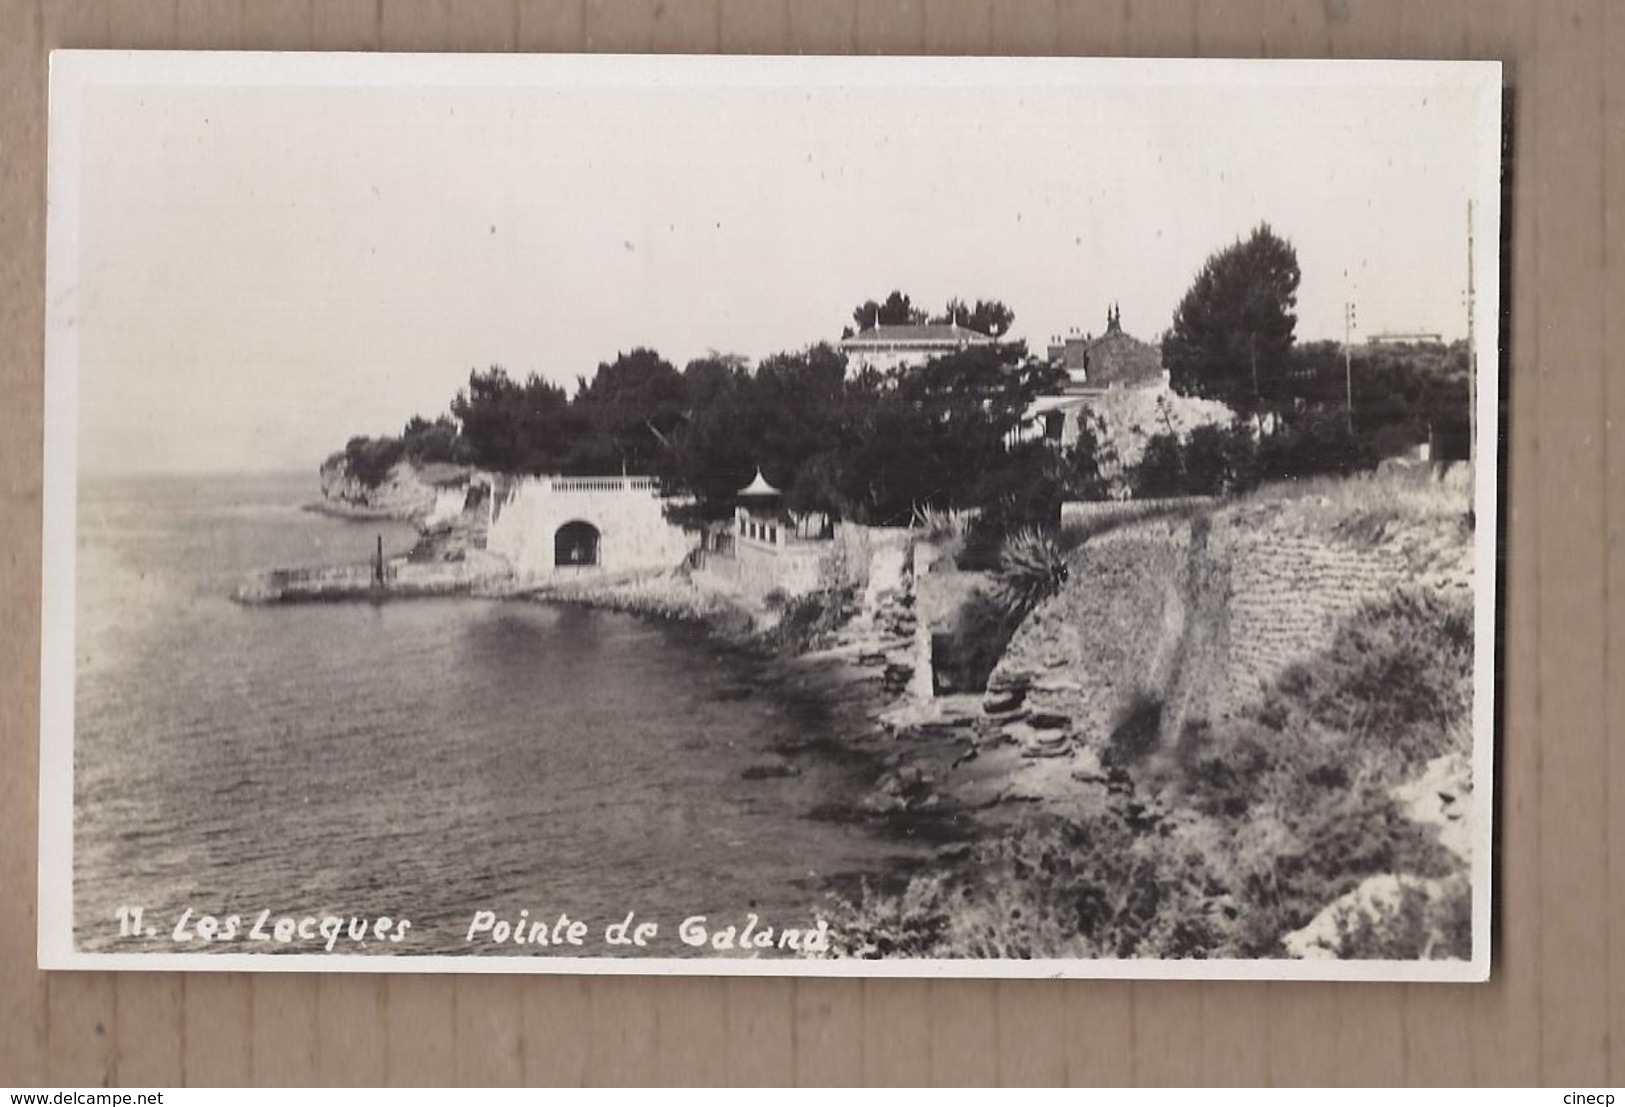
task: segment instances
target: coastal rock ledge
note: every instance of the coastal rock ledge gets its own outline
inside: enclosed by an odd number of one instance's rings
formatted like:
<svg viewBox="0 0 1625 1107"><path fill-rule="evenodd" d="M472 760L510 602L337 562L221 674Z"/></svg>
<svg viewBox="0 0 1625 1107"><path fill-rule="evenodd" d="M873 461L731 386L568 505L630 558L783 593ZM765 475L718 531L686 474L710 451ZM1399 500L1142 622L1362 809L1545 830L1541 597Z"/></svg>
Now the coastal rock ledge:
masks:
<svg viewBox="0 0 1625 1107"><path fill-rule="evenodd" d="M441 463L418 465L404 459L393 464L376 484L369 484L354 472L344 450L327 457L319 471L321 500L311 505L313 510L344 517L368 519L391 519L420 523L435 511L442 486L467 481L471 471L468 467Z"/></svg>

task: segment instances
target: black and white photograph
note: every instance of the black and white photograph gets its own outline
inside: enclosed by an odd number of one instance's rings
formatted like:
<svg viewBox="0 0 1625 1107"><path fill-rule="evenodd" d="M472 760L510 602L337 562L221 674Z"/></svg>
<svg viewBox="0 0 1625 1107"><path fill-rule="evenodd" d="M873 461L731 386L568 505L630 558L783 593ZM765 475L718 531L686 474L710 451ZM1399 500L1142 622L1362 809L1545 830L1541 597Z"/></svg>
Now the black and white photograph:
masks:
<svg viewBox="0 0 1625 1107"><path fill-rule="evenodd" d="M50 63L39 950L43 968L1472 980L1489 975L1502 255L1502 68L1493 62L55 52Z"/></svg>

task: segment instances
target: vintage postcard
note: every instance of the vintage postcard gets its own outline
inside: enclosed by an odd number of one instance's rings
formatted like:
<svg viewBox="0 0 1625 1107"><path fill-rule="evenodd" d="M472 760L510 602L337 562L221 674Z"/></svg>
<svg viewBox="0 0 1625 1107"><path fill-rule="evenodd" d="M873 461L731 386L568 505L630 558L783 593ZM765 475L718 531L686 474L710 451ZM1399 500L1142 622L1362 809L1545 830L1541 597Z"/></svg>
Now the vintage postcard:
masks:
<svg viewBox="0 0 1625 1107"><path fill-rule="evenodd" d="M1495 63L58 52L51 58L39 942L45 968L1482 980L1489 974L1501 210L1501 70Z"/></svg>

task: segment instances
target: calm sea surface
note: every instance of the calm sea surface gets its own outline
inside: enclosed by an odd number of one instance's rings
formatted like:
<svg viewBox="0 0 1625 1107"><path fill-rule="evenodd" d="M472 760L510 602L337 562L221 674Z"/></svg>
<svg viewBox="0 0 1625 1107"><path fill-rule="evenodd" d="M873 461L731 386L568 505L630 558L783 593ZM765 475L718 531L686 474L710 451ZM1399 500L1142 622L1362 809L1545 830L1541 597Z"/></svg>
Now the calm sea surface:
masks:
<svg viewBox="0 0 1625 1107"><path fill-rule="evenodd" d="M834 877L888 866L900 848L851 825L810 817L818 807L849 801L867 766L835 757L796 759L797 777L744 780L742 770L776 758L775 747L815 745L840 717L763 680L759 663L715 648L696 632L597 611L475 599L248 608L230 601L231 589L252 569L365 560L380 532L391 551L411 546L409 527L335 520L299 510L318 495L313 478L298 476L87 483L80 491L75 769L75 936L81 950L202 951L169 939L180 914L241 915L245 932L260 914L410 918L413 928L400 944L369 943L350 952L605 952L596 937L630 910L661 925L650 954L683 955L676 924L690 914L738 924L753 910L765 925L807 926ZM506 919L572 916L594 927L582 950L466 947L463 933L481 908ZM119 907L140 907L156 938L120 937ZM238 936L233 952L315 952L310 943L249 943Z"/></svg>

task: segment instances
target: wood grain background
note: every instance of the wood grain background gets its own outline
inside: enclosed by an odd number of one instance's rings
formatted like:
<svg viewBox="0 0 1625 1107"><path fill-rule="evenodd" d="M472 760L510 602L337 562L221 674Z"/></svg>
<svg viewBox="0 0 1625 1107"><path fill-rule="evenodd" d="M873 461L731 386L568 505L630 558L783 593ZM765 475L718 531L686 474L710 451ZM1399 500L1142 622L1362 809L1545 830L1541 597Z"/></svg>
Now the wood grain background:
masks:
<svg viewBox="0 0 1625 1107"><path fill-rule="evenodd" d="M1048 0L569 0L130 0L69 3L0 1L0 602L0 1084L71 1086L269 1083L1060 1083L1494 1083L1588 1085L1625 1083L1625 753L1611 750L1614 725L1625 718L1625 654L1610 627L1625 626L1625 369L1619 357L1625 313L1625 6L1604 0L1547 3L1378 0L1116 0L1103 4ZM52 47L489 51L743 52L1502 58L1515 101L1504 648L1495 961L1490 985L712 980L707 979L40 974L34 966L46 58Z"/></svg>

